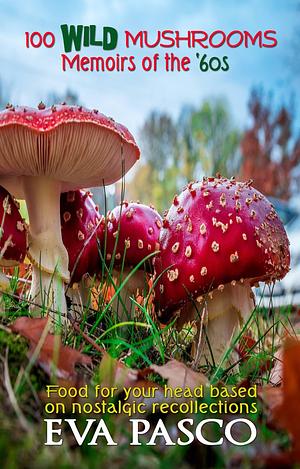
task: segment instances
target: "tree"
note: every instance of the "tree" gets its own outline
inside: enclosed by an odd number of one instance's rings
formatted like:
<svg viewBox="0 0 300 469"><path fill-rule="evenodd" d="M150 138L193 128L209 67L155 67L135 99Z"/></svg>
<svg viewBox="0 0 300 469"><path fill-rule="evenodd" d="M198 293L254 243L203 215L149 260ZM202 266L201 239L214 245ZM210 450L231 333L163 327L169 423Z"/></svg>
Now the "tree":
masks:
<svg viewBox="0 0 300 469"><path fill-rule="evenodd" d="M254 90L251 94L249 105L249 109L252 120L252 125L245 133L241 142L241 148L243 159L240 174L243 179L254 179L256 187L262 192L267 195L276 197L283 200L289 200L291 193L291 188L294 177L293 173L295 169L300 162L300 137L294 138L292 125L294 116L291 108L283 104L277 112L272 109L272 104L270 99L267 100L262 91Z"/></svg>
<svg viewBox="0 0 300 469"><path fill-rule="evenodd" d="M177 156L177 144L178 138L177 131L177 127L170 116L166 113L161 113L154 111L147 118L140 132L141 146L144 157L151 167L153 169L157 170L160 175L162 175L168 166L172 165Z"/></svg>
<svg viewBox="0 0 300 469"><path fill-rule="evenodd" d="M177 125L168 113L161 113L154 111L146 118L145 122L140 131L140 138L143 160L137 169L133 181L127 186L127 193L130 199L134 200L139 199L142 203L153 204L159 210L163 210L168 207L177 188L178 162L179 155L178 150L178 132Z"/></svg>
<svg viewBox="0 0 300 469"><path fill-rule="evenodd" d="M152 112L146 119L140 133L141 148L143 158L136 171L134 179L127 188L128 198L137 199L145 203L153 203L157 209L162 211L170 206L175 193L191 180L198 179L203 175L211 175L220 172L225 175L231 175L237 171L239 163L239 147L240 133L232 122L231 116L225 101L221 99L212 99L204 101L198 109L191 106L183 106L177 122L167 113Z"/></svg>
<svg viewBox="0 0 300 469"><path fill-rule="evenodd" d="M183 125L182 145L185 158L185 176L187 180L193 179L200 171L206 175L213 175L218 172L225 176L235 174L238 169L240 161L239 149L240 133L233 123L226 101L220 98L215 98L204 101L199 109L190 109L189 114L185 119L185 125Z"/></svg>

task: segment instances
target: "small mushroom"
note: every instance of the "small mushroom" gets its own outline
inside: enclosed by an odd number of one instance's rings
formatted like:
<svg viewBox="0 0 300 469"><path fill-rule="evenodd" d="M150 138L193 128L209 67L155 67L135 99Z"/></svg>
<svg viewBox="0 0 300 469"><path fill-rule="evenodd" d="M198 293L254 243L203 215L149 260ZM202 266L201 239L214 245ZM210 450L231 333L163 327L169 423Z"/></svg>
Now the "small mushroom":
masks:
<svg viewBox="0 0 300 469"><path fill-rule="evenodd" d="M6 268L16 266L23 262L26 255L27 245L27 227L19 211L19 207L17 201L8 193L6 189L0 186L0 266ZM9 289L10 284L9 280L3 272L0 272L0 280L1 292Z"/></svg>
<svg viewBox="0 0 300 469"><path fill-rule="evenodd" d="M116 281L117 287L121 284L135 267L148 256L159 250L158 238L162 224L162 218L154 208L143 204L124 202L107 214L107 228L106 261L108 266L113 259L113 277ZM147 273L153 272L153 258L151 257L130 277L120 293L120 299L116 299L112 305L117 312L119 304L125 306L126 312L123 307L121 316L124 317L124 313L130 316L132 305L131 297L135 297L138 293L141 294L148 290Z"/></svg>
<svg viewBox="0 0 300 469"><path fill-rule="evenodd" d="M182 322L196 309L194 304L198 305L199 310L207 309L208 323L206 331L215 362L219 360L237 330L245 323L255 306L252 286L259 281L270 283L283 278L288 271L290 263L289 242L282 223L270 202L259 192L253 188L251 181L244 183L219 177L214 178L204 178L202 182L192 183L179 195L167 214L165 225L160 234L160 253L154 260L156 275L162 274L155 288L156 303L162 320L168 320L177 309L183 315L178 319Z"/></svg>
<svg viewBox="0 0 300 469"><path fill-rule="evenodd" d="M139 157L139 150L132 135L125 127L95 110L91 111L80 106L69 106L64 104L47 108L43 105L39 105L38 109L11 106L0 113L0 183L16 197L25 199L30 220L28 254L33 264L32 281L30 296L37 304L45 306L47 310L60 312L63 318L66 314L66 305L64 288L70 279L68 264L68 253L62 242L60 218L60 193L76 189L111 184L117 181L129 170Z"/></svg>
<svg viewBox="0 0 300 469"><path fill-rule="evenodd" d="M100 215L99 210L92 198L90 192L81 190L65 192L61 196L61 219L62 239L68 253L69 259L70 282L67 291L67 295L71 298L73 311L80 317L84 307L90 303L90 292L91 282L88 280L95 275L99 268L100 257L99 252L100 247L103 241L104 231L104 217Z"/></svg>

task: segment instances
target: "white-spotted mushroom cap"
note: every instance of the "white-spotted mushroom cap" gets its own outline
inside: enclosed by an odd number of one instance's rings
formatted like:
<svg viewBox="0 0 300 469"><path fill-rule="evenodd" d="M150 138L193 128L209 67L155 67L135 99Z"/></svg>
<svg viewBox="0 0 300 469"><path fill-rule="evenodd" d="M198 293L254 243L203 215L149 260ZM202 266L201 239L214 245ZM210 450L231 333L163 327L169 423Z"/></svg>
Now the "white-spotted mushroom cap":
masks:
<svg viewBox="0 0 300 469"><path fill-rule="evenodd" d="M168 212L160 236L160 253L155 259L154 263L157 276L164 272L155 287L155 297L162 315L172 311L193 297L197 297L216 288L222 289L226 283L248 280L252 285L258 281L271 282L284 277L289 269L290 262L289 243L284 227L273 206L262 194L252 187L251 181L245 183L218 177L210 177L200 182L190 183L182 193L174 198L173 204Z"/></svg>
<svg viewBox="0 0 300 469"><path fill-rule="evenodd" d="M22 262L25 258L27 246L27 232L26 225L19 211L19 207L18 203L4 188L0 186L0 262L0 266L5 267L15 266Z"/></svg>
<svg viewBox="0 0 300 469"><path fill-rule="evenodd" d="M0 112L0 182L12 194L19 198L23 198L22 182L20 178L27 176L44 176L61 182L61 192L87 187L112 184L121 178L133 165L138 159L140 154L139 149L132 135L127 128L96 110L89 110L80 106L58 105L46 108L41 102L38 109L21 106L8 105L6 109Z"/></svg>
<svg viewBox="0 0 300 469"><path fill-rule="evenodd" d="M90 192L81 190L65 192L61 196L61 220L62 236L63 242L68 252L69 260L69 269L71 276L71 283L79 282L86 273L92 276L98 272L99 268L100 257L99 250L103 242L104 232L104 217L99 214L99 209L92 199Z"/></svg>
<svg viewBox="0 0 300 469"><path fill-rule="evenodd" d="M125 255L125 265L130 266L135 266L152 253L159 250L159 244L158 242L160 230L162 226L162 219L158 212L152 207L143 204L123 202L122 204L116 207L108 213L106 253L106 261L110 262L114 254L114 265L122 263ZM148 265L152 266L152 258Z"/></svg>

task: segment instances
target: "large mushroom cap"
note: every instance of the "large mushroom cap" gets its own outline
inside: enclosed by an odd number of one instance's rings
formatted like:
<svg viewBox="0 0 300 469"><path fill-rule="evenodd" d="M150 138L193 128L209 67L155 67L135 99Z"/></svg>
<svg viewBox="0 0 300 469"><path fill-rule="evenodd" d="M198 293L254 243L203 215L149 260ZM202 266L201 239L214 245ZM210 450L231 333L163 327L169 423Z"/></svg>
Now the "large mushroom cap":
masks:
<svg viewBox="0 0 300 469"><path fill-rule="evenodd" d="M67 192L61 195L61 220L62 236L63 242L68 252L69 260L69 269L72 282L79 282L86 273L92 276L99 270L99 263L100 259L99 250L102 243L104 232L104 217L99 214L98 208L95 204L89 192L81 190Z"/></svg>
<svg viewBox="0 0 300 469"><path fill-rule="evenodd" d="M39 109L35 109L22 106L18 107L9 106L6 110L0 112L0 182L12 193L19 198L23 198L22 185L18 178L22 176L44 176L62 182L62 192L87 187L98 186L103 184L107 185L115 182L130 169L139 157L139 149L133 137L127 128L102 114L96 110L89 110L82 107L65 105L57 105L46 109L42 104Z"/></svg>
<svg viewBox="0 0 300 469"><path fill-rule="evenodd" d="M251 285L258 281L270 282L283 278L288 271L290 262L289 243L282 223L270 202L259 192L252 187L250 182L244 183L222 178L204 178L202 182L192 183L178 196L176 196L166 218L160 237L161 252L154 261L157 276L166 270L158 282L155 293L162 312L166 310L171 310L182 304L187 300L217 288L221 290L226 283L249 279Z"/></svg>
<svg viewBox="0 0 300 469"><path fill-rule="evenodd" d="M143 204L123 202L122 204L114 208L108 215L107 235L106 260L110 261L115 250L115 264L121 263L125 254L125 264L131 266L135 266L149 255L159 249L158 239L160 230L162 225L162 220L160 215L154 208Z"/></svg>
<svg viewBox="0 0 300 469"><path fill-rule="evenodd" d="M15 200L4 188L0 186L0 249L1 253L0 258L0 266L5 267L15 266L22 262L25 258L27 246L27 232L25 223L19 211L18 203Z"/></svg>
<svg viewBox="0 0 300 469"><path fill-rule="evenodd" d="M64 284L70 281L68 253L62 241L60 214L60 197L61 193L86 187L111 184L121 178L131 167L139 157L139 150L132 136L126 128L96 111L92 111L78 106L57 105L47 109L41 102L37 109L8 106L5 111L0 112L0 183L16 197L25 198L30 222L28 245L28 255L32 262L32 279L30 295L39 311L41 307L56 311L65 317L67 311L64 293Z"/></svg>

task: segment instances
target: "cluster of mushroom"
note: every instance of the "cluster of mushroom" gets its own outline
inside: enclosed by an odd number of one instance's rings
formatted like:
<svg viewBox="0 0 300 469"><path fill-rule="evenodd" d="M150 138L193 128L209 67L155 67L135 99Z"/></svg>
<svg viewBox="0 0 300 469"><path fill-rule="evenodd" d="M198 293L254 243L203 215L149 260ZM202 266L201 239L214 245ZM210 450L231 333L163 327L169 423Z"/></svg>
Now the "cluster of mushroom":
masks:
<svg viewBox="0 0 300 469"><path fill-rule="evenodd" d="M111 184L121 178L131 167L139 157L139 150L130 132L123 126L95 110L91 111L77 106L57 105L47 109L41 102L37 109L10 106L0 113L0 183L16 197L26 201L29 217L29 230L24 232L24 238L22 255L18 260L22 261L26 253L32 264L32 279L29 297L34 310L42 308L54 317L57 311L64 319L67 315L65 293L72 297L73 302L87 303L89 289L87 278L99 274L103 251L105 223L89 193L79 188ZM136 204L130 204L113 210L109 215L107 226L107 260L114 249L116 226L121 221L121 229L115 259L117 264L126 251L125 268L135 265L157 249L158 234L161 221L160 216L151 208ZM142 286L141 270L127 285L126 293ZM11 255L9 246L6 255Z"/></svg>
<svg viewBox="0 0 300 469"><path fill-rule="evenodd" d="M106 217L100 215L98 207L94 204L90 192L78 191L72 191L61 195L61 212L62 238L69 255L69 270L71 274L71 279L67 293L73 304L73 310L79 314L91 303L90 294L95 278L113 284L116 291L123 281L123 287L112 303L112 309L118 313L119 319L132 317L132 298L142 293L146 296L149 289L149 275L153 274L153 255L159 251L159 237L162 220L155 208L138 203L132 203L124 202L107 213ZM102 268L104 261L107 268Z"/></svg>
<svg viewBox="0 0 300 469"><path fill-rule="evenodd" d="M258 282L273 282L284 277L289 269L290 258L288 241L283 225L270 202L252 186L252 181L244 183L218 176L191 183L174 200L163 221L155 209L139 203L123 202L105 216L101 215L89 192L81 189L88 187L107 185L117 181L130 169L139 157L139 149L133 137L126 128L100 113L76 106L59 105L47 108L41 103L37 109L8 106L0 115L0 192L2 221L0 243L0 265L12 265L23 261L26 253L32 264L32 279L30 297L35 309L45 308L55 318L57 311L63 319L67 317L66 293L72 298L74 311L78 312L89 303L91 280L95 277L112 280L115 288L122 287L111 303L114 308L131 315L132 297L139 293L146 295L149 290L149 275L155 279L155 304L158 318L164 323L176 316L178 326L197 314L207 320L205 356L211 350L218 361L235 333L245 322L255 307L252 287ZM29 215L29 229L21 218L14 197L25 199ZM0 284L8 285L4 276Z"/></svg>
<svg viewBox="0 0 300 469"><path fill-rule="evenodd" d="M60 202L61 193L77 190L81 188L111 184L117 181L129 170L139 157L140 152L133 137L125 127L95 110L89 110L79 106L68 106L64 104L46 108L42 102L37 109L8 105L6 109L0 112L0 184L18 199L25 199L29 216L28 245L27 254L32 264L32 281L30 295L31 300L51 313L58 312L63 319L67 314L65 295L65 286L70 283L69 259L68 252L63 242L61 229Z"/></svg>
<svg viewBox="0 0 300 469"><path fill-rule="evenodd" d="M101 264L105 261L116 290L123 281L123 287L112 303L113 310L122 312L118 317L123 320L126 314L132 317L132 300L139 292L145 297L149 290L149 276L154 276L156 310L160 321L165 322L177 316L177 327L194 318L204 317L206 326L206 340L203 340L203 356L210 361L212 353L214 361L218 362L235 334L246 322L255 307L254 295L251 288L258 282L273 282L282 278L288 272L290 262L289 243L282 223L271 204L263 195L253 188L251 181L244 183L217 177L189 184L179 196L175 196L172 205L163 220L155 209L139 203L124 202L107 214L106 219L101 218L88 193L73 192L62 195L62 226L63 240L69 254L69 266L74 282L80 282L85 274L101 276ZM82 304L87 303L87 296L83 296ZM85 249L85 254L80 262L80 255Z"/></svg>

